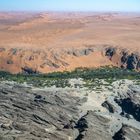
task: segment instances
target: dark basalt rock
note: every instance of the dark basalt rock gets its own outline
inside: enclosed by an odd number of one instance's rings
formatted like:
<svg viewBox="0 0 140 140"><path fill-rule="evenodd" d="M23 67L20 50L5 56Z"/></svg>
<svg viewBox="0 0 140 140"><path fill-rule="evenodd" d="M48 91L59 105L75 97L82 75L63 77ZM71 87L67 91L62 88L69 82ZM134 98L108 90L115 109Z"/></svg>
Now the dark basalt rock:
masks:
<svg viewBox="0 0 140 140"><path fill-rule="evenodd" d="M118 66L119 63L121 68L125 68L131 70L139 70L140 68L140 58L138 54L136 53L132 53L130 54L126 51L122 50L121 53L118 49L117 51L116 48L112 48L110 47L106 49L105 52L105 56L107 56L111 61L112 59L112 58L116 53L118 57L119 56L120 57L116 59L115 62ZM116 61L117 59L117 63Z"/></svg>
<svg viewBox="0 0 140 140"><path fill-rule="evenodd" d="M26 66L27 67L20 68L22 69L22 73L29 74L36 74L40 73L36 70L33 70L33 69Z"/></svg>
<svg viewBox="0 0 140 140"><path fill-rule="evenodd" d="M41 103L45 102L45 97L43 97L40 95L36 95L34 99L34 101L40 103L38 102L43 102Z"/></svg>
<svg viewBox="0 0 140 140"><path fill-rule="evenodd" d="M75 125L76 125L74 120L70 120L69 123L64 126L64 129L74 129Z"/></svg>
<svg viewBox="0 0 140 140"><path fill-rule="evenodd" d="M138 55L133 53L129 55L127 52L122 52L121 63L121 67L123 68L127 67L126 68L130 70L135 70L133 69L138 70L139 70L140 66L140 59Z"/></svg>
<svg viewBox="0 0 140 140"><path fill-rule="evenodd" d="M117 49L113 48L109 47L111 48L106 48L106 50L105 55L109 57L110 59L111 61L111 59L116 52L116 50Z"/></svg>
<svg viewBox="0 0 140 140"><path fill-rule="evenodd" d="M110 113L114 113L115 112L115 108L112 104L107 101L106 101L101 105L104 107L109 110Z"/></svg>
<svg viewBox="0 0 140 140"><path fill-rule="evenodd" d="M77 128L81 130L79 131L84 131L87 127L88 129L88 124L87 120L83 117L79 119L77 124L76 127Z"/></svg>
<svg viewBox="0 0 140 140"><path fill-rule="evenodd" d="M115 133L113 137L111 138L114 140L140 140L140 130L137 129L133 127L125 125L123 125L119 131Z"/></svg>
<svg viewBox="0 0 140 140"><path fill-rule="evenodd" d="M136 69L139 70L140 70L140 57L137 63Z"/></svg>
<svg viewBox="0 0 140 140"><path fill-rule="evenodd" d="M86 134L87 129L88 127L88 123L85 117L85 116L89 114L86 114L86 115L80 118L77 123L75 127L77 130L78 128L79 133L78 137L74 140L82 140Z"/></svg>
<svg viewBox="0 0 140 140"><path fill-rule="evenodd" d="M128 58L128 53L123 51L122 53L121 62L123 64L125 64L127 62Z"/></svg>
<svg viewBox="0 0 140 140"><path fill-rule="evenodd" d="M123 127L116 133L115 134L112 138L114 139L112 140L126 140L124 136L125 136L125 133Z"/></svg>
<svg viewBox="0 0 140 140"><path fill-rule="evenodd" d="M136 104L131 98L124 98L126 99L122 99L118 100L120 99L115 99L116 103L118 103L119 106L121 106L123 112L124 112L131 115L138 121L140 121L140 104Z"/></svg>
<svg viewBox="0 0 140 140"><path fill-rule="evenodd" d="M132 53L133 54L129 55L126 63L127 63L127 69L134 70L132 69L136 69L138 61L138 56Z"/></svg>

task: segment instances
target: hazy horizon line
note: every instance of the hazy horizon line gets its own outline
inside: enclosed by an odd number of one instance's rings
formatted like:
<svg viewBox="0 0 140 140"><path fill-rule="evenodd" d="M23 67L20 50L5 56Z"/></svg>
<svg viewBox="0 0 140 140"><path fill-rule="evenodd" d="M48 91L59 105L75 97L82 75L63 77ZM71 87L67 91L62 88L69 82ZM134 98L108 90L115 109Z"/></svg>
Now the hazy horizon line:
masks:
<svg viewBox="0 0 140 140"><path fill-rule="evenodd" d="M80 12L86 13L90 12L101 13L109 13L107 12L112 13L140 13L140 11L120 11L114 10L116 11L107 10L103 11L89 10L90 11L84 10L0 10L0 12L33 12L31 13L35 12L33 13L40 12L57 12L61 13L66 12L64 13L75 12L79 13L77 12L81 13Z"/></svg>

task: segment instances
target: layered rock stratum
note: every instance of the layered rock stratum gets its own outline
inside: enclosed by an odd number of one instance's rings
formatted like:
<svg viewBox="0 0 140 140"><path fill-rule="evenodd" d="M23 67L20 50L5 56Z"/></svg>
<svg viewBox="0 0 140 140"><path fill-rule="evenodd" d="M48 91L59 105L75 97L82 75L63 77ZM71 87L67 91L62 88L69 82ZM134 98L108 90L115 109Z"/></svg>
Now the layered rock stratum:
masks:
<svg viewBox="0 0 140 140"><path fill-rule="evenodd" d="M97 88L93 86L93 90L89 89L84 86L84 81L81 79L69 79L70 87L60 88L54 87L36 88L30 85L7 81L0 82L0 139L3 140L70 140L128 140L140 140L140 87L135 80L119 80L115 81L111 84L107 85L107 82L104 80L96 80L102 83L99 90L99 84ZM80 87L80 88L75 86L78 82Z"/></svg>

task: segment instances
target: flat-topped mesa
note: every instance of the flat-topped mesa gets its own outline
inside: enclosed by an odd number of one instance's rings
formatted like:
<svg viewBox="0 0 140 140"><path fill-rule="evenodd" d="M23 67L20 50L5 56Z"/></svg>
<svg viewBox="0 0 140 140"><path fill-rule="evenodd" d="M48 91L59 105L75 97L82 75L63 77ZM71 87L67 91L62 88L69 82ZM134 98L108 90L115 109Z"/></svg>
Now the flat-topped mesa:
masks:
<svg viewBox="0 0 140 140"><path fill-rule="evenodd" d="M4 48L0 48L0 70L3 71L8 71L12 73L25 73L29 74L44 73L59 71L69 71L73 70L78 67L95 68L103 66L115 66L131 70L140 70L140 58L138 54L136 53L130 52L126 50L120 49L117 47L109 45L92 45L90 46L86 46L78 48L61 48L53 49L55 48L41 49L32 49L10 48L8 49Z"/></svg>

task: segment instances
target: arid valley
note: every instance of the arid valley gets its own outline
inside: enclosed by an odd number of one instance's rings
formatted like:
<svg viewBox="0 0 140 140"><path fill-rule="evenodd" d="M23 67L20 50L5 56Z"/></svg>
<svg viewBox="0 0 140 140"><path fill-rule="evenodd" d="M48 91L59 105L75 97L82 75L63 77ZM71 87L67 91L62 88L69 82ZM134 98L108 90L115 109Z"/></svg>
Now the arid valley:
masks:
<svg viewBox="0 0 140 140"><path fill-rule="evenodd" d="M0 140L140 140L140 13L108 12L103 13L101 12L0 12Z"/></svg>

